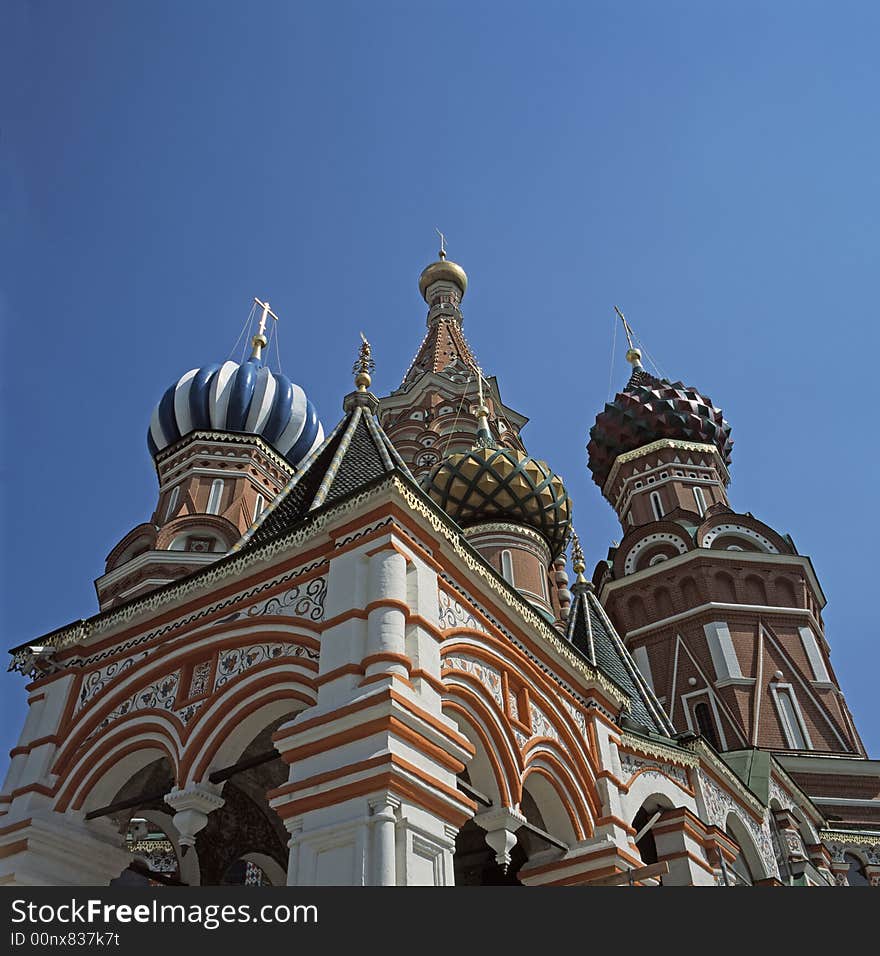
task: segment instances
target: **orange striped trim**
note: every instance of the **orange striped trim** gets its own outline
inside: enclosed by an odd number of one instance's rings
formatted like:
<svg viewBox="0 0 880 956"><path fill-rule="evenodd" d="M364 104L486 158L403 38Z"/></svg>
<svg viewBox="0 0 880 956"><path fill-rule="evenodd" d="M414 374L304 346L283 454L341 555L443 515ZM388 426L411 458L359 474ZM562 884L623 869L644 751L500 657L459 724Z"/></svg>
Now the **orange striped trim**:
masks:
<svg viewBox="0 0 880 956"><path fill-rule="evenodd" d="M0 828L0 837L5 836L8 834L27 827L31 824L32 818L29 817L15 823L2 828Z"/></svg>
<svg viewBox="0 0 880 956"><path fill-rule="evenodd" d="M27 850L29 844L27 839L25 839L4 847L0 847L0 858L6 858Z"/></svg>
<svg viewBox="0 0 880 956"><path fill-rule="evenodd" d="M409 674L412 664L410 658L406 655L389 652L382 652L369 655L362 659L361 666L365 669L373 664L380 663L398 664L404 667Z"/></svg>

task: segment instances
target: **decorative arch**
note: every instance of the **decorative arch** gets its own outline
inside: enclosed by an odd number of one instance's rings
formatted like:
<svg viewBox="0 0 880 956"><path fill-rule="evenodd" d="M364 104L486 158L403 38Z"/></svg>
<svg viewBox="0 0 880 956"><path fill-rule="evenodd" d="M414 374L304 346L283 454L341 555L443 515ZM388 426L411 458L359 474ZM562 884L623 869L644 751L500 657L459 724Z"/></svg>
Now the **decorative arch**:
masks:
<svg viewBox="0 0 880 956"><path fill-rule="evenodd" d="M281 717L293 715L306 707L314 705L316 699L313 687L298 674L280 664L244 675L224 686L223 690L212 698L208 707L200 712L192 728L180 762L181 785L202 780L211 766L222 767L233 765L261 730Z"/></svg>
<svg viewBox="0 0 880 956"><path fill-rule="evenodd" d="M550 832L570 843L588 838L593 833L593 822L599 814L600 808L594 794L584 790L571 768L567 766L554 747L547 740L534 745L528 754L526 768L522 781L523 788L528 789L539 808ZM568 822L568 827L563 826L562 812ZM551 827L551 821L555 821L557 828Z"/></svg>
<svg viewBox="0 0 880 956"><path fill-rule="evenodd" d="M769 875L761 854L748 828L734 811L729 812L725 821L725 829L728 835L732 837L738 845L747 864L752 877L755 881L766 879Z"/></svg>
<svg viewBox="0 0 880 956"><path fill-rule="evenodd" d="M55 809L62 812L70 808L87 811L110 803L115 795L132 776L157 759L167 759L172 777L176 781L178 777L180 742L176 727L160 713L145 719L141 713L119 721L107 735L97 738L67 757L65 762L68 769L57 774L64 780L57 797ZM132 731L134 722L138 726Z"/></svg>

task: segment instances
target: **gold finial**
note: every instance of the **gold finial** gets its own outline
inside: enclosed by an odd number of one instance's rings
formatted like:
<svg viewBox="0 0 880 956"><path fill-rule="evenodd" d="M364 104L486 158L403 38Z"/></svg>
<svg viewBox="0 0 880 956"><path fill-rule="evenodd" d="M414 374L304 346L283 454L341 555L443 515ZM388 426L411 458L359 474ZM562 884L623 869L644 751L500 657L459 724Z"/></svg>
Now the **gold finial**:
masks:
<svg viewBox="0 0 880 956"><path fill-rule="evenodd" d="M641 351L634 346L633 335L631 328L625 316L617 306L614 306L616 312L622 322L629 347L626 353L626 360L632 365L634 369L641 368Z"/></svg>
<svg viewBox="0 0 880 956"><path fill-rule="evenodd" d="M577 533L572 531L571 539L572 541L572 567L576 574L576 584L587 583L584 573L586 567L584 555Z"/></svg>
<svg viewBox="0 0 880 956"><path fill-rule="evenodd" d="M372 358L372 350L370 344L362 331L360 335L362 342L359 351L358 358L353 367L353 371L355 374L355 381L358 391L364 392L368 389L371 383L371 377L370 373L375 369L375 363Z"/></svg>
<svg viewBox="0 0 880 956"><path fill-rule="evenodd" d="M252 337L252 354L251 358L257 360L261 359L261 350L266 347L268 343L265 333L268 319L278 320L278 316L272 311L268 302L262 302L255 296L254 301L263 311L259 322L257 334Z"/></svg>
<svg viewBox="0 0 880 956"><path fill-rule="evenodd" d="M436 231L440 239L440 244L439 257L442 261L446 259L446 237L440 230L435 227L435 231Z"/></svg>

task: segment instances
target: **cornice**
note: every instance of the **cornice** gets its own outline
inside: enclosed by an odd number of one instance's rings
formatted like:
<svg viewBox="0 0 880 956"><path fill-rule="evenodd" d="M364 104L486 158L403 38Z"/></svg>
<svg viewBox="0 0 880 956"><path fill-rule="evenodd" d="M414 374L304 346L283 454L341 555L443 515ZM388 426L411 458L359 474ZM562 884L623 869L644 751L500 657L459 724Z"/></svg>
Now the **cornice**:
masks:
<svg viewBox="0 0 880 956"><path fill-rule="evenodd" d="M621 454L616 457L606 480L602 487L602 492L607 498L609 490L613 485L621 466L629 462L658 451L665 449L676 449L714 455L717 461L724 485L728 485L730 481L729 471L715 445L710 443L704 443L688 442L676 439L660 439L651 443Z"/></svg>

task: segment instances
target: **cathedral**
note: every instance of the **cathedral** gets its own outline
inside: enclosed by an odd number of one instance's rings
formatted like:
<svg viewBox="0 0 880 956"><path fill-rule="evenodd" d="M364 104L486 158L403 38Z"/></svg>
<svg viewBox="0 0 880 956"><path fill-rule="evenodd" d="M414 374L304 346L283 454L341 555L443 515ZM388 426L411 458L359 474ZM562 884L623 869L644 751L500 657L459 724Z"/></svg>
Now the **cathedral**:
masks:
<svg viewBox="0 0 880 956"><path fill-rule="evenodd" d="M96 584L98 613L12 648L10 669L21 673L29 710L0 795L0 882L19 885L429 885L880 886L880 762L868 758L833 670L823 623L824 593L811 563L789 536L730 506L731 427L703 392L646 371L626 320L628 378L590 428L585 462L599 491L619 517L623 535L588 579L565 484L538 449L526 450L523 414L504 404L498 379L484 372L462 331L467 273L442 250L418 279L427 310L425 335L397 390L380 397L370 390L374 361L368 340L352 346L353 386L337 410L315 408L302 387L271 368L266 356L272 308L255 299L250 357L187 371L160 396L146 435L159 483L155 510L112 548Z"/></svg>

